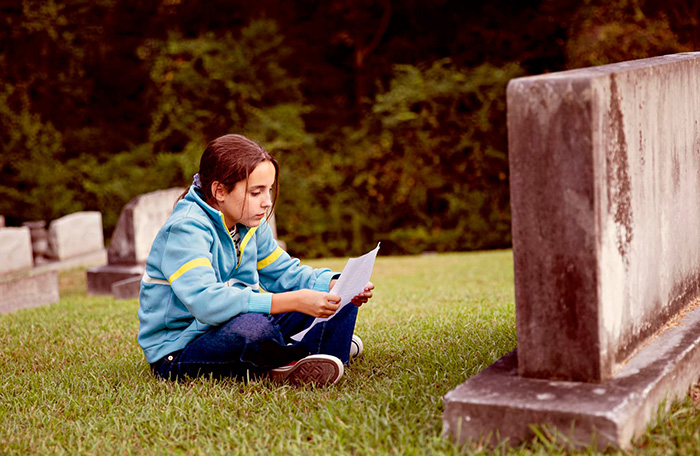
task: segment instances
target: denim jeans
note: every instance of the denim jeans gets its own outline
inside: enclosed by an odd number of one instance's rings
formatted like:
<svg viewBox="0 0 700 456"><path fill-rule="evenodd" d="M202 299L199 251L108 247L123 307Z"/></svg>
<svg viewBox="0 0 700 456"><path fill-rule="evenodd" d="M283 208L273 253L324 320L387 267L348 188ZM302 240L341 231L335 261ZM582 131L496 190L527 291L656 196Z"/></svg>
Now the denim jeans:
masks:
<svg viewBox="0 0 700 456"><path fill-rule="evenodd" d="M203 376L247 378L300 359L310 354L326 354L338 357L344 364L348 364L350 347L358 310L355 305L349 304L344 307L331 319L315 326L297 343L290 338L312 324L314 317L297 312L293 312L271 315L252 313L238 315L224 324L213 329L194 340L182 350L171 354L152 364L153 374L165 379L175 379L187 376L192 377Z"/></svg>

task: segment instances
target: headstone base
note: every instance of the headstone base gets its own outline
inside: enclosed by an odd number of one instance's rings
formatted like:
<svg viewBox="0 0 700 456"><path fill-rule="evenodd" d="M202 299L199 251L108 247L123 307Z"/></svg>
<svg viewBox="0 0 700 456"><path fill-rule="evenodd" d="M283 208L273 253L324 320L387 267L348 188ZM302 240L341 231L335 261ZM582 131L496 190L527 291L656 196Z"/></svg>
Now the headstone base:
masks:
<svg viewBox="0 0 700 456"><path fill-rule="evenodd" d="M493 445L505 441L512 446L535 436L530 426L542 424L555 429L576 447L586 447L592 444L603 450L607 446L626 448L630 446L633 439L643 434L656 415L659 405L670 407L672 401L686 396L690 386L700 379L700 307L687 312L629 360L613 377L600 383L566 382L518 377L517 350L513 351L444 396L443 433L457 443L470 441Z"/></svg>
<svg viewBox="0 0 700 456"><path fill-rule="evenodd" d="M87 271L87 286L89 295L108 295L112 294L112 285L117 282L127 279L138 277L140 278L143 274L145 269L145 265L130 265L108 264L108 265L92 268Z"/></svg>
<svg viewBox="0 0 700 456"><path fill-rule="evenodd" d="M138 299L140 291L140 286L142 275L126 279L113 283L111 287L112 293L117 300L130 299Z"/></svg>
<svg viewBox="0 0 700 456"><path fill-rule="evenodd" d="M45 262L42 264L35 266L34 271L41 271L54 270L59 271L85 267L94 267L106 265L107 261L107 249L101 249L96 251L79 255L74 257L63 260L53 260Z"/></svg>
<svg viewBox="0 0 700 456"><path fill-rule="evenodd" d="M55 303L59 301L59 290L58 275L56 271L48 271L44 272L33 272L23 275L11 275L0 278L0 313L9 313L20 309L36 307Z"/></svg>

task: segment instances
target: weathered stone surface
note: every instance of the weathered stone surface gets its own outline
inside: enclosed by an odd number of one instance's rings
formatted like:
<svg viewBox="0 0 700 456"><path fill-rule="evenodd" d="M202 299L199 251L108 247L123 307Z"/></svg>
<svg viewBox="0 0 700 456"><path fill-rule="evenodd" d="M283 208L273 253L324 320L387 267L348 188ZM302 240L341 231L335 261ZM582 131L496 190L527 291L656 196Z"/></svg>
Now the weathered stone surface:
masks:
<svg viewBox="0 0 700 456"><path fill-rule="evenodd" d="M118 265L108 264L108 265L92 268L87 271L87 280L88 294L93 295L105 295L112 294L112 285L117 282L127 279L136 277L140 278L143 274L145 270L145 265Z"/></svg>
<svg viewBox="0 0 700 456"><path fill-rule="evenodd" d="M691 310L700 293L700 164L700 53L688 53L514 80L508 87L509 145L518 353L508 355L445 396L444 431L456 441L505 439L513 444L532 435L529 425L553 426L579 444L626 446L649 425L660 405L686 394L688 387L700 378L700 309Z"/></svg>
<svg viewBox="0 0 700 456"><path fill-rule="evenodd" d="M172 189L156 191L136 197L123 208L108 249L108 264L144 264L156 234L168 218L178 198L183 192L184 188L172 188Z"/></svg>
<svg viewBox="0 0 700 456"><path fill-rule="evenodd" d="M612 377L600 383L554 381L518 376L519 351L510 353L446 395L443 417L443 431L447 436L461 443L469 440L496 443L505 440L510 444L516 444L534 436L531 425L543 425L554 427L579 447L596 443L599 449L609 446L628 448L633 439L643 434L663 403L667 410L672 401L685 396L689 386L700 378L700 307L686 314L677 325L672 325L634 356Z"/></svg>
<svg viewBox="0 0 700 456"><path fill-rule="evenodd" d="M27 270L33 267L33 260L32 245L29 227L5 227L0 229L0 260L0 275L20 271Z"/></svg>
<svg viewBox="0 0 700 456"><path fill-rule="evenodd" d="M601 381L610 377L641 344L700 293L700 76L700 53L688 53L512 80L508 88L508 122L519 369L522 376L564 380Z"/></svg>
<svg viewBox="0 0 700 456"><path fill-rule="evenodd" d="M102 216L100 212L94 211L86 211L73 213L52 221L49 226L48 231L48 241L52 255L59 260L63 260L92 252L98 251L104 248L104 243L102 221Z"/></svg>
<svg viewBox="0 0 700 456"><path fill-rule="evenodd" d="M6 313L15 311L20 309L36 307L51 304L59 301L59 291L58 274L54 271L46 271L44 272L31 272L26 274L7 276L0 279L0 313Z"/></svg>
<svg viewBox="0 0 700 456"><path fill-rule="evenodd" d="M130 299L138 299L140 291L140 286L142 275L137 277L133 277L126 279L113 283L111 287L112 293L117 300Z"/></svg>

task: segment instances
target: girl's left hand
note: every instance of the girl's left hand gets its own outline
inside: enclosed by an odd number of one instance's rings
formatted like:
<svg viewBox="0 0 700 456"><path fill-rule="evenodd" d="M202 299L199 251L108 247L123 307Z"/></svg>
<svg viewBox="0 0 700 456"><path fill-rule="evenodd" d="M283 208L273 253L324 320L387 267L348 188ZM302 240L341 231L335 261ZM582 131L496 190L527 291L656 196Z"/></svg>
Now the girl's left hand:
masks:
<svg viewBox="0 0 700 456"><path fill-rule="evenodd" d="M372 291L375 287L372 282L368 282L364 289L364 291L355 296L351 301L355 305L359 307L360 306L368 301L373 295Z"/></svg>

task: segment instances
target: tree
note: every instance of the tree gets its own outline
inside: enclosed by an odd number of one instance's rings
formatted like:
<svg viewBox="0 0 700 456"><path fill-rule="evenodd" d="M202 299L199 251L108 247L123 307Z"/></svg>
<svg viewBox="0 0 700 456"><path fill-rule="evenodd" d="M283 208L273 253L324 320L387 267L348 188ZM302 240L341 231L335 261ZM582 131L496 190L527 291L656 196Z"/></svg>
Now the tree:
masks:
<svg viewBox="0 0 700 456"><path fill-rule="evenodd" d="M692 50L692 46L680 41L665 12L658 9L654 15L645 14L645 10L653 12L644 0L620 0L600 2L601 1L586 0L577 10L566 47L569 68L574 68L598 65Z"/></svg>
<svg viewBox="0 0 700 456"><path fill-rule="evenodd" d="M294 218L284 218L290 245L303 244L311 237L321 238L323 246L314 246L313 255L360 253L378 240L384 241L383 250L390 253L416 253L426 250L446 251L501 247L509 244L510 224L507 172L505 109L505 88L507 81L523 72L516 64L499 68L486 64L472 70L457 67L448 58L433 63L420 66L397 65L388 89L380 91L360 129L346 131L347 139L314 161L313 166L299 171L296 178L311 197L303 213Z"/></svg>

